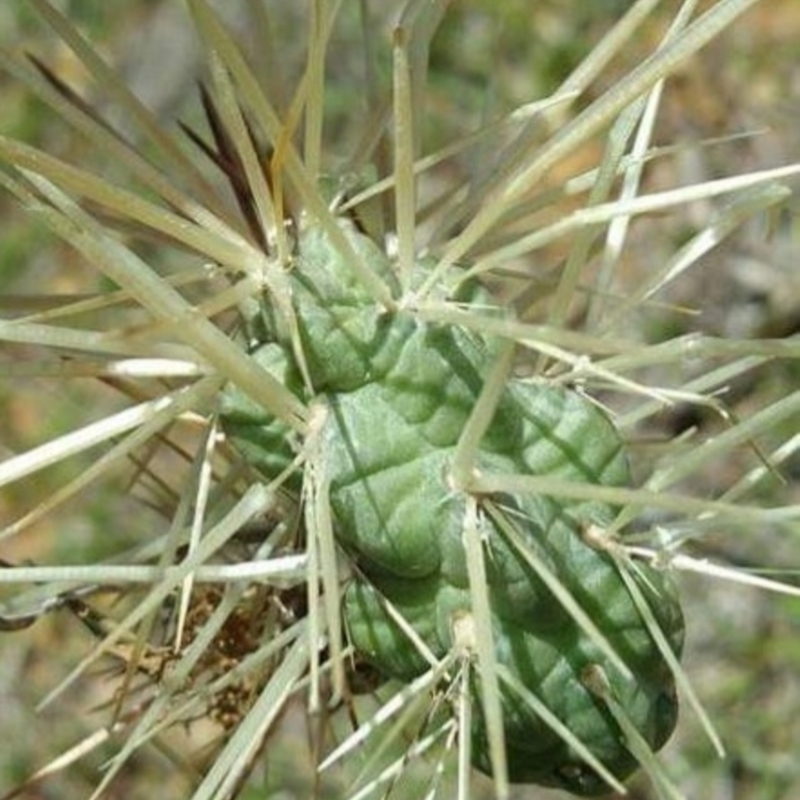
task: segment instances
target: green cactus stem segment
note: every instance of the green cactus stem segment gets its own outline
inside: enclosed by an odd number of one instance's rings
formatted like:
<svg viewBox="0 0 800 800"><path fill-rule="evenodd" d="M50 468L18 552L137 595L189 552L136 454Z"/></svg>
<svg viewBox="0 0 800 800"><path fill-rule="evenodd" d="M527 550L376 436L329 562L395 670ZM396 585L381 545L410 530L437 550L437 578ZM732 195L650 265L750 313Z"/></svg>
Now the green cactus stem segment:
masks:
<svg viewBox="0 0 800 800"><path fill-rule="evenodd" d="M301 344L316 396L310 399L326 407L321 446L338 544L352 561L354 576L345 589L343 611L350 644L387 679L412 680L431 666L396 620L398 612L437 659L461 646L453 632L472 609L463 538L466 497L448 485L449 463L498 347L496 343L459 327L422 323L410 314L380 309L320 230L311 226L299 234L296 257L289 275ZM608 526L616 510L605 504L552 497L509 494L491 497L520 535L516 537L559 581L607 639L630 672L623 676L593 638L578 624L489 514L480 514L496 660L513 680L503 682L501 700L510 780L555 786L580 795L604 793L608 784L523 700L527 692L535 696L621 781L638 765L613 714L583 678L595 664L607 676L609 692L653 751L663 746L676 724L677 703L672 675L620 576L618 563L580 535L589 526ZM540 381L509 381L480 445L476 468L488 472L536 474L611 486L626 486L630 479L622 441L607 415L578 393ZM222 400L221 416L228 437L250 463L270 478L284 468L303 446L288 427L232 388ZM261 340L251 353L270 373L301 397L304 391L288 334L267 304L259 321ZM666 574L642 563L632 572L670 646L680 654L684 621L675 592ZM398 287L391 262L373 242L343 223L352 246L388 286ZM482 689L477 670L470 685L477 713L473 714L472 749L474 766L490 773L489 747L480 702ZM472 286L463 300L487 300Z"/></svg>

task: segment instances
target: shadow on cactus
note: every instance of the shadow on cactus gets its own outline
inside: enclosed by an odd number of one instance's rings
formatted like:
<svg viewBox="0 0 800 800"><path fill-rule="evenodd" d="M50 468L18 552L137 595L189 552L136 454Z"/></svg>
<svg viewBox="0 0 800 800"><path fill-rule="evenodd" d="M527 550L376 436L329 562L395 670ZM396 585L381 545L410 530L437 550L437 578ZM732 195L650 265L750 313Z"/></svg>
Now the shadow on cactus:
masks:
<svg viewBox="0 0 800 800"><path fill-rule="evenodd" d="M587 796L618 790L643 765L660 796L680 797L655 756L677 725L679 688L722 750L679 664L685 631L682 610L667 567L675 557L661 530L624 533L644 507L685 518L711 513L729 521L749 507L692 500L655 481L633 488L622 425L611 411L615 392L631 396L645 416L678 397L708 406L716 386L665 388L644 385L626 364L653 351L621 337L625 317L672 280L674 269L649 275L633 296L618 296L612 280L621 255L606 248L603 269L595 269L600 237L630 217L729 192L747 192L752 214L786 197L772 182L793 168L700 184L678 193L636 195L662 80L752 3L723 1L695 20L685 8L652 56L570 117L605 62L598 49L551 97L489 120L477 133L423 157L427 58L437 27L447 24L446 3L410 2L398 6L391 41L391 91L380 84L384 56L367 43L363 134L338 180L327 175L323 147L326 49L339 6L322 2L310 9L308 59L291 101L269 95L226 28L204 0L188 2L209 59L209 79L201 95L209 132L183 126L196 159L118 82L75 30L44 0L32 4L113 96L146 147L133 147L39 61L2 64L81 131L144 191L134 192L12 139L0 138L3 184L122 290L92 298L97 310L135 300L146 321L99 333L81 325L86 300L3 322L4 339L41 345L47 353L28 371L114 379L135 405L0 465L2 482L18 481L78 451L105 444L106 450L88 470L5 529L11 538L132 458L146 492L164 479L155 441L182 454L182 484L149 500L169 521L162 532L98 565L6 568L5 582L42 583L2 606L4 628L26 627L44 611L67 606L89 618L93 587L142 584L115 619L91 626L102 641L69 680L102 654L126 645L112 727L126 736L97 789L103 792L133 754L167 728L209 717L223 730L191 797L222 799L242 789L266 742L281 737L280 719L298 701L323 728L315 765L323 776L340 764L354 798L393 791L417 757L430 756L429 795L449 792L444 775L454 770L459 797L470 794L470 764L492 777L496 797L508 796L509 783L536 783ZM552 169L598 135L607 143L601 165L590 173L547 184ZM154 242L185 260L186 272L166 277L141 257L141 244ZM621 51L654 5L639 2L607 38ZM561 246L563 255L539 277L524 264L530 254ZM463 183L437 190L439 174L466 166ZM158 670L143 670L144 660L167 647ZM136 679L145 671L150 686L144 702ZM60 769L90 749L76 746ZM662 357L682 359L680 342ZM364 4L365 30L377 23Z"/></svg>

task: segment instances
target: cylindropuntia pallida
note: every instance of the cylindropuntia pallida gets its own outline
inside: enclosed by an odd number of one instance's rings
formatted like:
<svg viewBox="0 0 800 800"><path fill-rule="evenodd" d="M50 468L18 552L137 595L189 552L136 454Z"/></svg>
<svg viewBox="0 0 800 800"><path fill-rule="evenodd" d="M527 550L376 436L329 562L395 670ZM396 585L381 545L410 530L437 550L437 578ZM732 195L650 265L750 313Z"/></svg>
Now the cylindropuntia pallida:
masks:
<svg viewBox="0 0 800 800"><path fill-rule="evenodd" d="M313 713L349 704L354 668L365 661L376 670L371 686L390 680L405 684L332 753L319 754L326 768L384 733L379 723L419 707L432 693L443 699L417 728L418 739L394 767L368 775L365 789L379 791L411 757L441 743L458 751L458 791L468 793L470 762L492 775L498 797L507 794L509 781L540 782L583 794L614 788L640 763L660 792L677 795L653 756L676 724L676 682L692 706L699 707L678 664L684 623L668 574L652 565L659 547L625 539L623 527L641 507L733 517L743 508L692 502L655 484L632 489L619 425L597 402L598 391L622 390L646 405L687 398L705 404L716 385L671 391L629 378L630 360L656 358L616 335L609 269L594 278L592 248L599 234L634 215L749 187L751 213L785 196L770 183L790 169L701 184L679 192L636 196L637 178L660 81L753 2L718 2L700 19L687 3L659 49L570 120L566 108L583 94L606 56L596 50L553 96L508 115L440 154L420 152L427 51L438 25L447 23L446 4L404 3L393 31L391 103L369 83L366 134L350 174L380 176L367 184L331 182L322 172L324 53L339 6L322 2L310 9L309 59L292 101L281 107L260 85L230 34L203 0L188 3L209 55L210 78L203 100L212 135L189 134L227 176L239 210L234 211L207 175L123 88L50 5L33 3L144 132L148 147L136 150L73 97L45 67L37 73L7 64L123 166L147 192L136 193L12 140L0 140L5 185L150 315L138 328L99 336L79 326L20 316L2 328L7 341L49 341L76 357L59 363L64 372L118 379L139 404L58 442L7 461L0 476L11 482L97 442L117 440L98 464L64 488L64 498L169 430L175 448L193 431L186 483L164 508L172 521L162 533L124 555L123 562L70 573L53 568L5 570L7 580L140 581L151 587L106 634L104 649L131 635L127 684L149 650L157 616L165 606L174 609L172 658L137 716L121 701L116 720L130 725L130 737L101 784L105 786L133 751L166 725L190 718L232 685L218 667L198 671L203 651L230 635L230 619L244 619L252 652L236 652L231 668L256 683L194 797L226 797L242 780L289 698L304 688ZM575 238L542 303L513 273L522 257L572 232ZM419 186L440 164L486 148L497 142L490 169L476 169L468 183L421 203ZM543 181L560 162L603 131L609 144L598 169L554 187ZM140 239L189 252L185 293L140 257ZM655 4L637 2L605 43L619 50ZM197 612L202 581L224 581L230 589ZM499 277L517 298L503 305L478 282ZM671 279L666 269L642 282L640 304ZM585 196L586 208L552 217L559 200ZM580 306L586 329L569 331L566 322ZM57 310L63 322L85 308L67 303ZM128 382L142 375L150 381L139 395ZM32 511L38 517L62 500L57 496ZM518 366L534 366L534 377L515 375ZM658 357L681 358L679 344ZM620 181L630 194L611 199ZM7 529L20 534L30 515ZM157 458L142 471L157 475ZM755 354L743 344L736 358ZM99 297L106 308L121 298Z"/></svg>

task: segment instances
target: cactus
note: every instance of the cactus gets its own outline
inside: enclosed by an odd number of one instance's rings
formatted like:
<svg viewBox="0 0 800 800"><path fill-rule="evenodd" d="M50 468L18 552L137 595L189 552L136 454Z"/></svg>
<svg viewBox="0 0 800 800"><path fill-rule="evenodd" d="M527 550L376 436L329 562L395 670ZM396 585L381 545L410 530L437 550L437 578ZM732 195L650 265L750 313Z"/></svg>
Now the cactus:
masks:
<svg viewBox="0 0 800 800"><path fill-rule="evenodd" d="M448 474L458 440L483 386L497 343L461 328L417 321L412 313L384 312L361 287L327 237L313 225L300 232L290 283L297 328L316 394L312 400L323 420L311 435L318 437L319 469L328 477L336 540L350 558L354 573L345 592L343 611L350 642L384 677L412 681L430 665L386 609L390 603L438 660L460 645L454 638L458 620L471 616L472 604L463 532L467 495L451 487ZM481 512L480 535L486 554L492 632L498 660L525 690L535 693L614 775L624 779L637 765L612 715L585 684L581 674L588 668L601 665L636 729L654 750L666 741L678 718L673 676L634 603L611 555L587 541L585 531L612 523L615 510L607 504L571 502L547 496L505 495L491 498L519 538L513 543L488 513ZM505 387L480 446L477 469L556 476L571 481L621 486L630 483L623 444L606 414L576 392L546 383L514 380ZM555 785L584 795L608 790L607 784L566 743L508 689L503 694L503 720L510 780ZM222 425L248 462L258 466L269 481L288 468L292 458L290 428L262 410L234 388L222 399ZM681 609L667 576L641 563L635 574L676 655L680 653L683 631ZM530 564L530 549L594 621L631 673L624 676L560 603ZM302 391L290 344L276 329L264 332L271 340L256 342L253 357L286 385ZM381 278L393 284L390 260L369 240L345 222L342 228L351 245ZM472 758L477 767L491 772L486 730L479 714L474 724ZM469 300L487 305L491 298L474 289ZM470 687L477 700L482 692L479 678Z"/></svg>
<svg viewBox="0 0 800 800"><path fill-rule="evenodd" d="M127 120L124 134L40 61L4 57L0 64L85 135L102 166L84 169L9 136L0 136L1 184L117 289L91 285L79 297L21 304L0 326L12 378L98 379L131 406L85 404L82 410L103 417L0 462L0 487L44 475L61 460L85 458L76 472L2 530L5 543L94 485L107 503L107 481L129 458L135 465L134 491L159 515L143 522L124 505L100 533L102 556L69 546L68 564L3 560L0 582L36 585L1 598L0 631L23 630L47 611L72 609L102 641L69 679L106 653L124 662L124 677L112 686L114 718L32 777L42 781L120 733L119 751L98 780L97 797L153 739L203 718L217 733L206 765L188 770L183 788L198 800L234 797L263 753L294 749L281 722L295 702L319 728L298 795L336 796L339 775L347 798L374 796L400 777L409 796L443 797L472 795L473 766L490 776L496 798L508 798L510 782L542 784L580 795L624 790L623 782L641 765L659 797L681 797L656 755L677 724L678 694L721 753L721 744L681 666L684 620L672 568L703 569L679 547L713 529L796 525L796 507L769 509L747 499L798 446L796 440L756 448L755 466L716 500L696 497L692 483L711 464L792 419L800 401L794 388L741 422L722 405L721 390L757 365L798 356L792 341L720 340L700 334L646 342L641 320L659 293L752 215L788 197L775 181L799 171L789 166L649 194L641 188L642 164L671 154L648 144L663 80L756 0L716 0L700 18L686 2L654 52L604 86L598 72L612 55L621 55L657 4L637 1L553 96L500 112L439 149L424 136L427 60L437 27L451 19L447 2L399 0L387 53L368 40L351 131L357 144L347 165L327 155L322 132L347 128L327 101L326 53L335 23L351 35L358 10L366 30L384 4L311 3L306 68L295 86L283 64L250 62L208 0L186 3L210 63L201 99L208 132L194 122L175 138L125 87L82 36L47 0L29 2L79 58L99 91L107 90ZM631 219L732 193L735 198L673 255L629 271L623 254ZM675 401L718 414L730 428L664 443L661 461L631 446L642 420L652 424ZM706 572L792 594L787 584L714 565ZM96 593L110 589L123 598L105 618L93 605ZM604 145L595 170L576 166L599 137ZM272 17L256 2L251 8L267 42ZM702 373L685 377L687 352ZM380 84L391 59L391 91ZM421 769L427 789L413 785Z"/></svg>

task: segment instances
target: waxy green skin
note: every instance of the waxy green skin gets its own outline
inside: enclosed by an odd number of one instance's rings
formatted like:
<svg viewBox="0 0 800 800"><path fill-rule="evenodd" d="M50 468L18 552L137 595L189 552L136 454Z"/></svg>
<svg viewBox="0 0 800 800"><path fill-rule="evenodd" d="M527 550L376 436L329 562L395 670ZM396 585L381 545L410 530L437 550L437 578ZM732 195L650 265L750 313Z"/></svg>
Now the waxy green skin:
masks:
<svg viewBox="0 0 800 800"><path fill-rule="evenodd" d="M468 497L448 486L448 475L457 442L495 355L492 343L461 328L420 323L410 315L389 315L375 305L322 233L311 227L299 237L297 260L290 275L303 350L325 415L320 437L338 543L353 559L356 576L346 589L343 606L348 636L355 649L387 678L412 679L430 666L386 610L389 601L439 659L453 648L453 623L472 609L462 531ZM608 639L634 675L625 679L567 612L486 513L480 515L496 656L526 688L538 696L613 773L622 779L637 767L609 710L583 683L586 668L602 666L615 696L652 749L660 748L675 727L677 707L672 676L608 554L587 544L583 535L589 525L605 526L613 519L614 509L602 503L566 501L562 498L506 495L491 498L505 511L528 548L555 574ZM477 468L489 472L534 474L605 485L627 485L630 479L621 440L607 416L578 393L541 382L510 381L481 444ZM510 779L560 787L578 794L604 793L609 787L506 686L502 700ZM225 398L221 414L228 435L249 461L271 477L287 465L295 447L288 429L233 390ZM677 654L682 647L683 619L674 591L664 574L638 563L634 575L657 621ZM299 395L301 382L288 337L275 317L265 320L262 343L252 355ZM396 289L389 261L368 238L345 228L353 246L388 284ZM473 729L473 761L481 770L490 771L486 734L478 701ZM472 688L477 700L482 689L476 678Z"/></svg>

